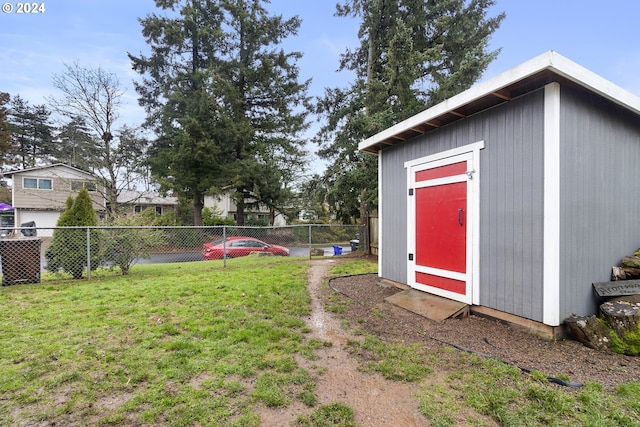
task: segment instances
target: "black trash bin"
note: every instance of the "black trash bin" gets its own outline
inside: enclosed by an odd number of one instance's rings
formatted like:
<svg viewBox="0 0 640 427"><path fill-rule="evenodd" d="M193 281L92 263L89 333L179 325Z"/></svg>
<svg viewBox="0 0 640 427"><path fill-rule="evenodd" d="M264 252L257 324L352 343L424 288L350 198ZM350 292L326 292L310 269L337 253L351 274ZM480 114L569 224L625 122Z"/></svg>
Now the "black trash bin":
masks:
<svg viewBox="0 0 640 427"><path fill-rule="evenodd" d="M36 237L21 237L17 238L0 239L0 261L2 269L2 286L20 283L40 283L41 255L41 239Z"/></svg>
<svg viewBox="0 0 640 427"><path fill-rule="evenodd" d="M35 221L25 222L20 225L22 235L26 237L35 237L37 234L37 230L35 229L36 225Z"/></svg>

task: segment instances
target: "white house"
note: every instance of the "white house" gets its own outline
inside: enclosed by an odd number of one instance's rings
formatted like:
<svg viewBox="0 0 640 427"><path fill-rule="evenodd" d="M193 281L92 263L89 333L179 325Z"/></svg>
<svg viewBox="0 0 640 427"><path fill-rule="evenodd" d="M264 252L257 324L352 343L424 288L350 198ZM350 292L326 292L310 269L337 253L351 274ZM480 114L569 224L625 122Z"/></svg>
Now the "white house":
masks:
<svg viewBox="0 0 640 427"><path fill-rule="evenodd" d="M106 201L102 195L105 191L97 191L97 178L89 172L62 163L30 168L5 173L4 176L13 180L12 193L12 206L14 207L15 225L33 221L38 228L44 228L55 227L57 220L65 209L66 201L70 195L75 195L83 187L87 188L93 202L94 209L99 213L106 213Z"/></svg>
<svg viewBox="0 0 640 427"><path fill-rule="evenodd" d="M126 206L126 211L129 213L139 213L146 209L152 208L158 216L170 211L176 210L178 203L178 198L171 196L162 196L157 193L149 191L123 190L118 196L118 201L120 205Z"/></svg>
<svg viewBox="0 0 640 427"><path fill-rule="evenodd" d="M93 206L98 216L104 216L107 211L107 202L104 196L105 188L98 188L99 178L89 172L61 163L51 165L29 168L5 173L4 176L13 180L12 193L12 205L14 209L15 226L33 221L38 229L38 234L45 236L52 235L52 230L46 230L55 227L60 216L66 208L66 201L70 195L74 197L82 187L87 189L93 202ZM159 215L177 206L177 197L162 197L156 193L145 191L131 191L125 190L118 195L118 203L127 206L130 212L139 212L149 207L154 208Z"/></svg>
<svg viewBox="0 0 640 427"><path fill-rule="evenodd" d="M235 202L229 195L228 193L224 193L216 196L207 195L204 199L204 207L209 208L219 213L221 217L236 219L237 207ZM253 218L270 223L270 214L269 209L265 206L260 206L259 210L245 210L245 218ZM276 212L274 223L273 226L283 226L287 225L285 216L279 212Z"/></svg>

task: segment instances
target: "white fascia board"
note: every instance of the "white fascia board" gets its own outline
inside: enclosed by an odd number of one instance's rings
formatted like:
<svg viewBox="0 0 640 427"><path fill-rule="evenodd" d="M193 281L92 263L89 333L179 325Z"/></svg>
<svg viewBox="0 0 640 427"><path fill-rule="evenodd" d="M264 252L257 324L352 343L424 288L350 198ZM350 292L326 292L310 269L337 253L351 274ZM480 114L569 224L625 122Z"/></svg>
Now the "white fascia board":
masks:
<svg viewBox="0 0 640 427"><path fill-rule="evenodd" d="M385 130L361 142L358 148L362 150L390 137L421 124L462 106L472 101L476 100L537 72L549 65L548 52L507 71L493 78L478 84L469 89L458 94Z"/></svg>
<svg viewBox="0 0 640 427"><path fill-rule="evenodd" d="M550 63L549 68L560 75L619 105L635 113L640 115L640 97L639 97L585 68L574 62L554 52L550 52Z"/></svg>
<svg viewBox="0 0 640 427"><path fill-rule="evenodd" d="M53 164L41 166L37 166L26 168L20 170L10 171L5 172L4 175L8 176L22 173L27 172L42 171L52 169L54 170L59 169L65 169L69 170L76 171L84 175L93 175L88 172L72 166L62 163L55 163Z"/></svg>
<svg viewBox="0 0 640 427"><path fill-rule="evenodd" d="M640 98L621 88L581 66L567 59L554 51L548 51L495 77L480 83L467 90L444 101L393 126L361 142L358 146L359 150L364 150L397 134L401 133L418 125L429 121L441 115L454 110L473 101L480 99L546 69L550 69L560 75L640 115Z"/></svg>

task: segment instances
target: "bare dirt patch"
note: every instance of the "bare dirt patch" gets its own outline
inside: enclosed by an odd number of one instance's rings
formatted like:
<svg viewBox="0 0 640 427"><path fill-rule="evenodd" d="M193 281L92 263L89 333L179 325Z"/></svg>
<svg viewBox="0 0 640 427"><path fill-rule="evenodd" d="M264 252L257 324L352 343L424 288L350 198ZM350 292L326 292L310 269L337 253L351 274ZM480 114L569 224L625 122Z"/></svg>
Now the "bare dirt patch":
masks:
<svg viewBox="0 0 640 427"><path fill-rule="evenodd" d="M640 381L640 358L591 349L574 340L546 341L518 328L495 320L472 315L463 319L449 319L442 322L435 322L386 302L384 298L400 291L394 287L381 287L376 274L336 278L330 282L333 289L325 287L325 296L338 291L340 296L350 301L345 312L337 315L341 319L388 342L422 343L428 348L443 347L449 345L498 359L527 371L538 371L552 378L564 378L568 376L571 381L580 383L597 382L609 388L631 381Z"/></svg>
<svg viewBox="0 0 640 427"><path fill-rule="evenodd" d="M414 394L427 383L433 385L446 381L446 375L456 368L461 352L470 352L500 360L527 371L538 371L551 379L568 377L574 383L598 382L608 388L630 381L640 381L640 358L593 350L573 340L548 341L496 320L476 316L435 322L387 302L385 298L401 290L394 287L381 287L376 274L349 276L327 280L327 271L334 259L312 261L309 273L308 289L312 299L312 310L306 324L312 329L311 338L332 342L331 346L317 350L318 359L311 361L299 358L301 366L317 375L318 405L340 402L354 409L357 424L364 427L392 425L405 426L425 426L430 424L418 411L418 401ZM429 350L453 346L454 351L438 353L439 366L433 366L434 372L418 385L385 380L381 375L364 373L359 370L362 354L353 354L346 344L349 339L363 339L354 333L355 327L362 333L371 334L387 342L398 342L408 344L421 343ZM290 425L300 414L308 414L314 409L297 402L283 409L263 409L258 411L263 426ZM336 304L336 298L345 303L343 312L329 313L324 305ZM486 425L495 425L491 419L485 419ZM553 384L566 389L580 389Z"/></svg>
<svg viewBox="0 0 640 427"><path fill-rule="evenodd" d="M340 320L324 310L321 297L328 289L326 276L328 267L333 260L321 260L312 262L309 272L308 289L312 300L311 304L312 310L306 324L312 329L310 338L332 343L331 346L324 347L316 351L317 359L312 361L300 358L299 362L302 367L318 374L315 391L318 399L318 406L339 402L351 407L355 413L355 422L362 427L373 426L398 425L409 427L428 425L428 421L418 412L418 401L413 395L418 389L418 385L385 380L381 375L363 373L358 370L358 363L345 348L346 342L354 337L340 326ZM301 414L310 413L313 408L307 408L300 402L286 408L273 410L264 409L259 412L262 426L276 426L289 425Z"/></svg>

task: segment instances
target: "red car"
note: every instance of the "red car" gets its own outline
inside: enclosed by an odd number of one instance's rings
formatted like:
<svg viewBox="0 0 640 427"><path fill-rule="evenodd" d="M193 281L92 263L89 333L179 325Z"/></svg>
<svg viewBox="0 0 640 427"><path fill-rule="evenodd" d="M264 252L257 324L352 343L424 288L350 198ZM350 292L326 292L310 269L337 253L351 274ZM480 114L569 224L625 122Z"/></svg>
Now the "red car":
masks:
<svg viewBox="0 0 640 427"><path fill-rule="evenodd" d="M209 260L222 259L226 250L226 258L232 258L246 256L252 253L261 252L267 252L277 256L289 256L289 249L278 245L271 245L251 237L236 236L234 237L228 237L224 246L222 238L213 242L204 244L203 253L204 260Z"/></svg>

